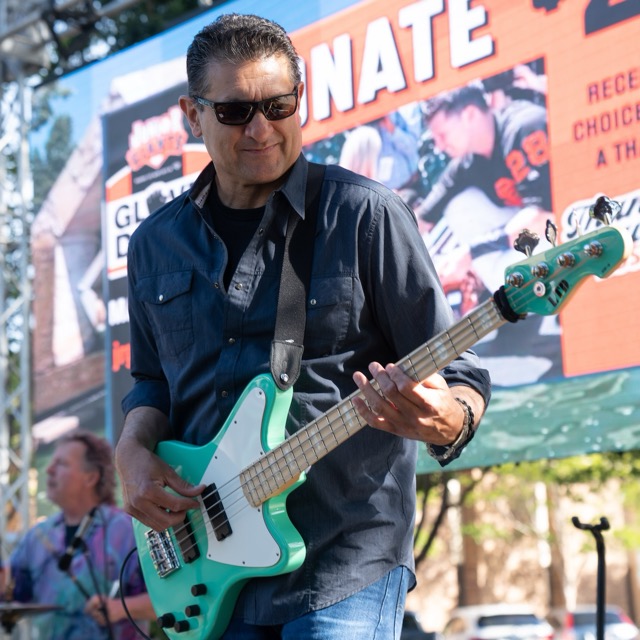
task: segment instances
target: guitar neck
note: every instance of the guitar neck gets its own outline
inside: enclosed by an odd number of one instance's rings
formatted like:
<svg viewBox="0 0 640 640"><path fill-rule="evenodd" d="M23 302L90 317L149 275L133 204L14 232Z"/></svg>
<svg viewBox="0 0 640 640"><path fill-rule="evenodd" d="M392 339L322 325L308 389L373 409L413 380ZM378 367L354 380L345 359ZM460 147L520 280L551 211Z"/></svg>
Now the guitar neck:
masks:
<svg viewBox="0 0 640 640"><path fill-rule="evenodd" d="M353 398L362 396L357 390L327 412L304 427L273 449L265 454L241 473L241 479L247 499L256 507L279 493L296 480L300 474L367 425L353 404ZM482 338L506 322L492 297L447 330L440 333L405 357L396 364L417 383L441 369L472 346ZM377 383L373 380L373 386L378 389Z"/></svg>

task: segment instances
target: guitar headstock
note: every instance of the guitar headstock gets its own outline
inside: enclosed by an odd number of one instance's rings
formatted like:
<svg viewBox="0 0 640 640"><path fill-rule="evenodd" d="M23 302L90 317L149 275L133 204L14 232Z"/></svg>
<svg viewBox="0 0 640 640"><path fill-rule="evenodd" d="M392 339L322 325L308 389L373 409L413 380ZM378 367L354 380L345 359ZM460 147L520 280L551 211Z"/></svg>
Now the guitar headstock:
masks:
<svg viewBox="0 0 640 640"><path fill-rule="evenodd" d="M614 226L603 226L585 235L578 236L558 246L553 247L539 254L532 255L530 234L521 239L520 245L526 248L527 259L508 267L505 271L504 295L512 312L520 317L530 312L542 315L551 315L556 314L585 279L592 274L603 279L615 270L631 253L634 243L628 231Z"/></svg>

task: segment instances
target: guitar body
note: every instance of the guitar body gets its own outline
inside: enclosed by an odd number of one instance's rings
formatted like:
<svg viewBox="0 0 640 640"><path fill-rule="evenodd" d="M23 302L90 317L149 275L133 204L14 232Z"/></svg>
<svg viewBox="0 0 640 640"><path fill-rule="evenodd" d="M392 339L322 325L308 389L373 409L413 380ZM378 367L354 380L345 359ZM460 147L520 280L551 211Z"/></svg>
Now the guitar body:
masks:
<svg viewBox="0 0 640 640"><path fill-rule="evenodd" d="M295 570L304 562L305 547L301 537L288 518L285 507L286 498L305 478L300 479L256 508L247 500L240 484L240 471L285 439L286 420L293 390L283 391L278 389L269 375L262 375L253 379L215 439L201 447L170 441L160 443L155 452L183 478L193 484L215 485L216 498L209 507L201 500L201 508L188 513L190 532L179 526L163 532L162 544L146 526L134 519L133 524L140 563L150 597L165 633L171 638L219 638L227 626L241 588L251 578L277 575ZM219 540L215 531L225 519L224 538ZM175 552L177 567L167 571L171 555ZM199 556L189 561L195 543ZM203 593L192 596L192 588Z"/></svg>

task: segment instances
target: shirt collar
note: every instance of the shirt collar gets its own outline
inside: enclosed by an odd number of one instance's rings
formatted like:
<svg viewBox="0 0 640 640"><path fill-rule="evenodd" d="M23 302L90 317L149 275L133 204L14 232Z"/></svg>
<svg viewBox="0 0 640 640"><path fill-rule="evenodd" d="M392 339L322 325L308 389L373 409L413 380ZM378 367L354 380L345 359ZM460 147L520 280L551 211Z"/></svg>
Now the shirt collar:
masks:
<svg viewBox="0 0 640 640"><path fill-rule="evenodd" d="M213 162L210 162L201 172L192 186L189 195L189 197L192 201L199 209L203 209L207 199L214 179L215 173Z"/></svg>
<svg viewBox="0 0 640 640"><path fill-rule="evenodd" d="M305 217L305 201L308 167L308 162L301 153L298 158L290 170L286 180L279 190L286 198L291 206L303 220Z"/></svg>
<svg viewBox="0 0 640 640"><path fill-rule="evenodd" d="M280 192L288 201L291 206L303 220L305 217L305 198L308 168L308 163L302 153L298 158L291 168L284 183L276 192ZM194 183L189 196L193 203L200 209L204 207L214 180L215 170L213 163L211 161L202 171Z"/></svg>

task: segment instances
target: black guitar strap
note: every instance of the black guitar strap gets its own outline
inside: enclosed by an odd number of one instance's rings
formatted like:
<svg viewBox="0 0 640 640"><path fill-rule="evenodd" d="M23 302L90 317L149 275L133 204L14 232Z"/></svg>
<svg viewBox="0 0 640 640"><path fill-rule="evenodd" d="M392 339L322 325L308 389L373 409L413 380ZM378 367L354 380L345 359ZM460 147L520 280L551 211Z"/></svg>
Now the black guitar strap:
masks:
<svg viewBox="0 0 640 640"><path fill-rule="evenodd" d="M317 215L326 165L309 163L305 199L305 219L302 221L296 212L292 211L289 216L283 254L274 339L272 343L270 367L274 381L280 389L285 390L292 386L298 378L304 349L304 336L306 321L306 303L309 291Z"/></svg>

